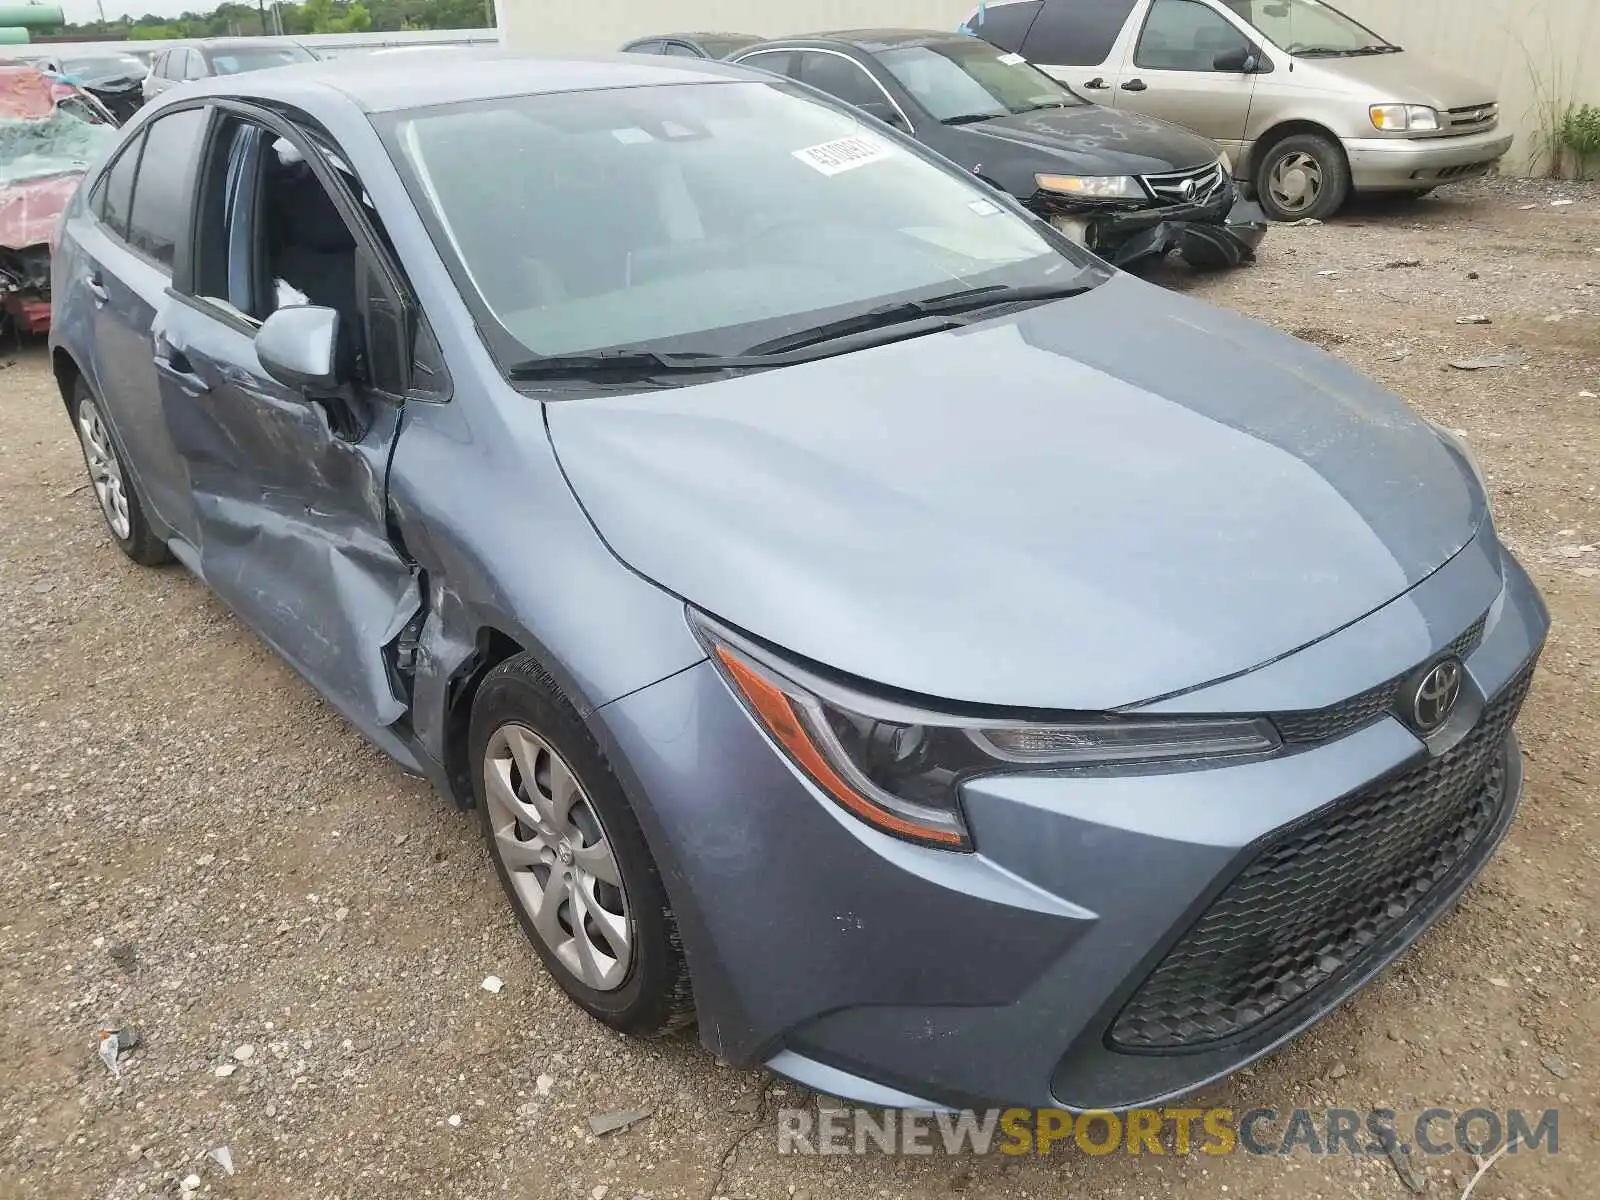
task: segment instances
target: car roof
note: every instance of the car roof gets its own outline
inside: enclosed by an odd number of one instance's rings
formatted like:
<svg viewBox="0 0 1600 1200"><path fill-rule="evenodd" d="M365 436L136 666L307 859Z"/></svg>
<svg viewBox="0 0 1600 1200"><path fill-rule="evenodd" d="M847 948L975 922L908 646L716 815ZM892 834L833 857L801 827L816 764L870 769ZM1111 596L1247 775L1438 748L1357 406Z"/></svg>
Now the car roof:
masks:
<svg viewBox="0 0 1600 1200"><path fill-rule="evenodd" d="M745 32L723 31L693 31L656 34L630 39L629 44L654 40L675 40L696 41L703 39L751 39L755 41L763 40L762 36Z"/></svg>
<svg viewBox="0 0 1600 1200"><path fill-rule="evenodd" d="M168 48L184 47L203 51L232 52L279 48L289 46L298 49L305 49L297 42L274 38L269 41L261 38L203 38L201 39L188 39L171 44Z"/></svg>
<svg viewBox="0 0 1600 1200"><path fill-rule="evenodd" d="M774 46L825 43L847 46L873 53L900 47L943 43L960 40L970 36L956 31L902 28L880 28L831 31L785 37L766 43Z"/></svg>
<svg viewBox="0 0 1600 1200"><path fill-rule="evenodd" d="M539 56L500 50L456 47L433 54L368 55L305 63L201 81L184 87L182 96L218 95L274 101L308 108L340 97L367 112L377 113L523 95L729 81L770 81L764 74L710 60L613 54L578 57Z"/></svg>

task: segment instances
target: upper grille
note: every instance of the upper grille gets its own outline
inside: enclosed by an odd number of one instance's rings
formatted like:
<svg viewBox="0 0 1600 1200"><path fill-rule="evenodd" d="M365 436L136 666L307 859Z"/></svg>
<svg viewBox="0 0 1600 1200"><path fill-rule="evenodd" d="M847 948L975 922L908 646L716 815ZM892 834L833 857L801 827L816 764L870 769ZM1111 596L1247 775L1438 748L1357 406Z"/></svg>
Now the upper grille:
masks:
<svg viewBox="0 0 1600 1200"><path fill-rule="evenodd" d="M1473 132L1494 127L1498 123L1499 109L1498 103L1490 102L1479 105L1472 105L1446 110L1444 125L1453 133L1464 133Z"/></svg>
<svg viewBox="0 0 1600 1200"><path fill-rule="evenodd" d="M1357 695L1322 709L1275 714L1271 717L1284 742L1299 745L1320 743L1342 737L1379 719L1398 703L1408 671ZM1471 625L1440 652L1440 656L1451 655L1464 660L1475 650L1482 640L1487 614Z"/></svg>
<svg viewBox="0 0 1600 1200"><path fill-rule="evenodd" d="M1473 851L1507 802L1504 742L1531 684L1532 660L1487 708L1477 727L1452 750L1337 803L1270 842L1229 885L1143 983L1116 1020L1110 1035L1112 1043L1130 1048L1196 1047L1240 1034L1287 1009L1362 960L1368 949L1379 948L1440 885L1474 861Z"/></svg>
<svg viewBox="0 0 1600 1200"><path fill-rule="evenodd" d="M1142 181L1154 198L1171 203L1204 203L1214 198L1226 183L1226 174L1220 162L1197 169L1143 176ZM1185 184L1193 184L1192 193L1185 195Z"/></svg>

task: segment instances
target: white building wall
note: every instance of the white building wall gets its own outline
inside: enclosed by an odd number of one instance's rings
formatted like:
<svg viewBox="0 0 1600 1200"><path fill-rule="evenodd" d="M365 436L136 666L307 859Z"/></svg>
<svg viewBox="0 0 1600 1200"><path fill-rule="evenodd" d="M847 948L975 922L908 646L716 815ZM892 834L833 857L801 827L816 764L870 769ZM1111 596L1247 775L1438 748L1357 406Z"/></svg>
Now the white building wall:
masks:
<svg viewBox="0 0 1600 1200"><path fill-rule="evenodd" d="M974 8L977 0L496 0L499 22L509 45L522 50L591 51L614 50L635 37L677 31L715 31L742 32L774 37L820 30L877 27L956 28Z"/></svg>
<svg viewBox="0 0 1600 1200"><path fill-rule="evenodd" d="M1534 168L1550 101L1600 103L1600 0L1333 0L1337 6L1397 43L1498 86L1504 121L1518 134L1512 169ZM680 30L724 30L775 36L819 30L893 26L955 28L974 9L976 0L496 0L500 26L508 44L518 49L557 51L612 51L631 38Z"/></svg>

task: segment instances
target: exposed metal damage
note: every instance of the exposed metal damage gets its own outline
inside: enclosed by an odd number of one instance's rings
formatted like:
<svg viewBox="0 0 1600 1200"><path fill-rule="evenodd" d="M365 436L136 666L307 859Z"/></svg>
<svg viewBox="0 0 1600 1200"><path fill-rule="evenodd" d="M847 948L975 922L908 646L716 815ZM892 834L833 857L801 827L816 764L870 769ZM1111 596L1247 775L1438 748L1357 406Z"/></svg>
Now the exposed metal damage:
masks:
<svg viewBox="0 0 1600 1200"><path fill-rule="evenodd" d="M83 175L116 139L116 123L100 103L70 83L27 66L0 66L0 314L18 329L35 334L47 330L50 322L50 254L55 225Z"/></svg>

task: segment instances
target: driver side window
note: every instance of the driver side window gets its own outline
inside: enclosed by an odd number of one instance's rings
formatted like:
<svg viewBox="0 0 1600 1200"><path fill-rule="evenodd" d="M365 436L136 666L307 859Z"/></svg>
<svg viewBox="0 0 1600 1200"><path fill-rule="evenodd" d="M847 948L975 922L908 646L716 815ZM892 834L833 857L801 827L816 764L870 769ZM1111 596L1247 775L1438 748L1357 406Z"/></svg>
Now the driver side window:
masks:
<svg viewBox="0 0 1600 1200"><path fill-rule="evenodd" d="M1200 72L1215 72L1214 61L1219 54L1246 50L1249 42L1240 31L1214 10L1199 0L1154 0L1139 39L1134 58L1135 65L1142 69Z"/></svg>

